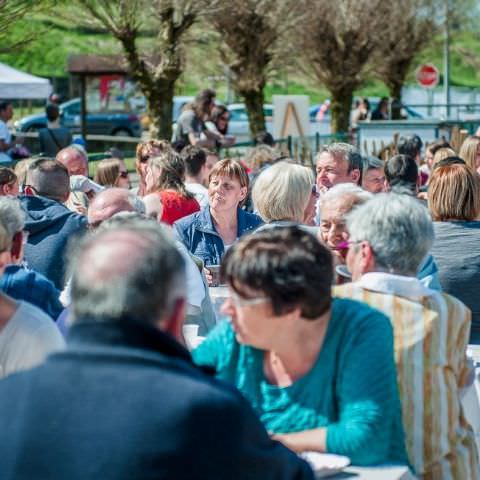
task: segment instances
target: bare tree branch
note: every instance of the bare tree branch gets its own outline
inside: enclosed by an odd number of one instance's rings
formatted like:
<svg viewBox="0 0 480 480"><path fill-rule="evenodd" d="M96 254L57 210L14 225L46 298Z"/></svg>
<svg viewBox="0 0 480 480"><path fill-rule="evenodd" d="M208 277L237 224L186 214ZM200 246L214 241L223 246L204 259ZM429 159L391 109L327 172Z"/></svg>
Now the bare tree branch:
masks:
<svg viewBox="0 0 480 480"><path fill-rule="evenodd" d="M390 3L382 0L337 0L333 2L326 0L314 0L302 5L310 13L297 31L295 38L298 50L303 58L304 69L313 73L317 81L327 87L331 94L332 128L333 132L344 132L348 130L351 105L354 91L361 85L367 70L368 62L382 36L382 32L390 27L385 22Z"/></svg>
<svg viewBox="0 0 480 480"><path fill-rule="evenodd" d="M261 131L265 130L265 124L263 112L264 94L268 71L275 58L279 53L279 40L285 31L291 28L300 18L304 14L302 10L297 8L298 0L225 0L217 2L217 10L208 17L214 28L218 33L221 41L220 48L220 54L223 61L233 74L233 86L236 92L244 98L248 112L251 136L254 136Z"/></svg>
<svg viewBox="0 0 480 480"><path fill-rule="evenodd" d="M385 84L389 90L390 97L394 100L392 104L392 118L400 118L401 102L401 91L408 73L416 56L433 38L437 31L435 23L435 3L430 0L405 0L400 3L391 4L388 12L389 16L386 20L391 27L384 32L376 50L372 63L374 71Z"/></svg>
<svg viewBox="0 0 480 480"><path fill-rule="evenodd" d="M215 4L215 0L76 0L76 4L81 7L83 14L83 21L100 26L111 33L121 43L132 78L138 83L146 98L148 111L151 119L151 134L163 138L170 139L171 135L173 95L176 82L184 70L184 47L187 35L193 24ZM155 38L153 48L148 50L138 48L138 38L141 31L147 29L155 29L158 33Z"/></svg>

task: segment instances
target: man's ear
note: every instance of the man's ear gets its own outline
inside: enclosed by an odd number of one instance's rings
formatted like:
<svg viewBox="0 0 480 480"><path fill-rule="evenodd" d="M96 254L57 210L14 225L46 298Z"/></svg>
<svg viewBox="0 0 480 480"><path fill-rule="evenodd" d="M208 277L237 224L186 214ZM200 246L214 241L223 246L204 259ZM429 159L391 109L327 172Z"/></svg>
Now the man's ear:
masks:
<svg viewBox="0 0 480 480"><path fill-rule="evenodd" d="M376 264L373 250L371 246L368 242L362 242L361 247L361 252L362 272L366 273L375 271L375 266Z"/></svg>
<svg viewBox="0 0 480 480"><path fill-rule="evenodd" d="M358 169L354 169L350 172L351 180L352 178L352 183L358 184L358 183L360 179L360 170Z"/></svg>
<svg viewBox="0 0 480 480"><path fill-rule="evenodd" d="M68 202L66 201L68 200L70 195L70 191L69 191L65 193L60 200L61 202L62 203Z"/></svg>

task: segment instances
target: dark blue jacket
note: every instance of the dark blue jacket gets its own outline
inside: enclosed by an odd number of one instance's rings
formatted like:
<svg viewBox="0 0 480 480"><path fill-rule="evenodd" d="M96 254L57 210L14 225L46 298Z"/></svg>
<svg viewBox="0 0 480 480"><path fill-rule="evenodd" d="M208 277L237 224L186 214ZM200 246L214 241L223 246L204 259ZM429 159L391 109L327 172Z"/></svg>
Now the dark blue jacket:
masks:
<svg viewBox="0 0 480 480"><path fill-rule="evenodd" d="M272 441L250 406L238 391L217 380L194 365L187 351L171 337L139 321L126 320L122 322L86 322L72 326L66 351L51 355L43 365L32 370L9 376L0 382L0 479L5 480L144 480L204 480L261 480L314 479L313 474L307 464L279 443Z"/></svg>
<svg viewBox="0 0 480 480"><path fill-rule="evenodd" d="M64 255L68 240L75 235L86 231L87 222L86 218L71 211L60 202L39 196L19 196L20 201L27 215L25 228L29 233L29 238L25 250L24 257L29 267L45 276L55 284L56 288L62 290L65 282L65 266Z"/></svg>
<svg viewBox="0 0 480 480"><path fill-rule="evenodd" d="M192 254L203 260L205 265L219 265L224 253L224 245L223 241L215 229L209 208L207 208L179 220L175 222L174 227L178 236ZM261 218L254 214L246 212L239 208L237 211L237 239L248 231L252 231L263 223Z"/></svg>
<svg viewBox="0 0 480 480"><path fill-rule="evenodd" d="M0 279L0 290L17 300L22 300L30 303L38 307L53 319L56 320L64 308L59 299L60 291L56 288L54 284L43 275L19 265L8 265Z"/></svg>

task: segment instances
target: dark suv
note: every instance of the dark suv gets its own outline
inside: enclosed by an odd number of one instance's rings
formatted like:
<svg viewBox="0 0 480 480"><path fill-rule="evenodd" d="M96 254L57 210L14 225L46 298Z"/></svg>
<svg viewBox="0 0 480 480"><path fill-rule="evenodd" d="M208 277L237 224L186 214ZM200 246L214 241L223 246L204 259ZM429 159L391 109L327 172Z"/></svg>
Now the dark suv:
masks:
<svg viewBox="0 0 480 480"><path fill-rule="evenodd" d="M142 128L138 117L135 113L119 112L98 112L94 113L87 113L87 134L125 136L140 137L142 133ZM75 98L60 105L61 125L70 129L72 133L80 133L81 127L80 123L81 103L79 98ZM25 117L14 123L17 131L27 132L36 131L47 126L46 114L37 114Z"/></svg>

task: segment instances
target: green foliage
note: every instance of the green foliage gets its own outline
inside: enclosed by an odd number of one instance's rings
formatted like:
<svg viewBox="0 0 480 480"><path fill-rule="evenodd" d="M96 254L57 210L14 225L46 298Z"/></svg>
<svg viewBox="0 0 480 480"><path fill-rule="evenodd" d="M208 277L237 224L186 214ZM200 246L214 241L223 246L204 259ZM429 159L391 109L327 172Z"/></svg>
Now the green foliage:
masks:
<svg viewBox="0 0 480 480"><path fill-rule="evenodd" d="M47 77L56 76L66 76L66 66L69 55L81 53L114 54L122 52L119 43L108 34L98 32L91 28L80 27L62 18L62 15L33 13L13 24L8 37L12 43L19 42L27 36L36 36L33 40L18 51L12 50L4 54L0 54L0 61L33 74ZM459 29L452 32L451 49L451 85L477 88L480 84L480 36L478 32ZM182 95L194 95L200 89L211 83L207 78L222 76L224 72L214 41L206 42L201 41L191 45L192 54L187 57L187 67L178 84L176 93ZM277 72L269 81L265 91L266 101L270 102L274 94L309 94L311 104L323 102L329 95L328 91L321 86L314 85L309 78ZM423 62L433 62L441 72L443 68L442 36L438 36L432 45L419 54L407 79L408 83L415 83L415 69ZM382 83L374 79L365 79L364 85L354 94L361 96L382 96L387 94L387 90ZM218 91L219 99L226 98L226 81L217 81L212 84ZM140 41L146 43L150 41L147 33ZM70 8L66 4L62 7L57 5L56 10Z"/></svg>

